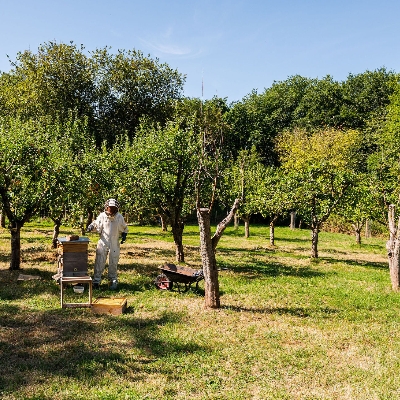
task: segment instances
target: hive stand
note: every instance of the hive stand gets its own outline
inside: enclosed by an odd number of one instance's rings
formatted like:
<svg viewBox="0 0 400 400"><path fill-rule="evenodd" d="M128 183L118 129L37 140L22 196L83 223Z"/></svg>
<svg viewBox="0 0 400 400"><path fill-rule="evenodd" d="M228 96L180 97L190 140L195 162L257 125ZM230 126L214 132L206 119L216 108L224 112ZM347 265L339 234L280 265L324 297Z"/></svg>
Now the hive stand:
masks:
<svg viewBox="0 0 400 400"><path fill-rule="evenodd" d="M61 307L64 308L90 307L91 307L92 303L92 278L88 276L74 277L64 277L64 276L60 278L61 300ZM80 283L88 283L89 285L89 301L86 303L65 303L64 300L64 285L69 284L78 284Z"/></svg>
<svg viewBox="0 0 400 400"><path fill-rule="evenodd" d="M64 238L59 238L58 241L57 253L58 269L57 273L53 278L59 280L61 293L61 307L64 308L91 307L92 301L92 278L88 274L88 250L89 238L85 237L80 237L76 240L69 240L67 236ZM87 284L89 285L89 302L73 303L66 303L64 297L64 288L69 284Z"/></svg>

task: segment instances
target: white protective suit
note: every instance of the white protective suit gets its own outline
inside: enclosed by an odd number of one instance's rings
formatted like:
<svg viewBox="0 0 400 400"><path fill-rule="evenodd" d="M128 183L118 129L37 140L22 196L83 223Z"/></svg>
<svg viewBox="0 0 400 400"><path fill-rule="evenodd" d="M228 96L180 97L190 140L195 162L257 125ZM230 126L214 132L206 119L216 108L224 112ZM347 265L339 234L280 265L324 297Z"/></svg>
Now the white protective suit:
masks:
<svg viewBox="0 0 400 400"><path fill-rule="evenodd" d="M122 215L118 212L112 216L107 215L105 211L99 214L96 220L90 224L90 228L100 233L100 238L97 244L93 283L99 284L105 267L107 256L109 256L108 275L109 281L117 282L117 266L120 254L120 240L119 238L121 233L128 233L128 228Z"/></svg>

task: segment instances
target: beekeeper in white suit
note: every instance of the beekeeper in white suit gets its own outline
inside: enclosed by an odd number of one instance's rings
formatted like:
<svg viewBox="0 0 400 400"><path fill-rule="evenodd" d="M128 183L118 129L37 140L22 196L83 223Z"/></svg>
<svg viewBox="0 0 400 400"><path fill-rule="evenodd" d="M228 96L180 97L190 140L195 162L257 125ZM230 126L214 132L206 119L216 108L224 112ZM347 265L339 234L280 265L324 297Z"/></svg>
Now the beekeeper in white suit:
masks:
<svg viewBox="0 0 400 400"><path fill-rule="evenodd" d="M108 271L109 287L112 291L117 289L118 281L117 267L120 254L120 244L124 244L128 232L128 228L122 215L118 212L119 208L118 202L111 198L106 201L104 208L104 212L101 212L95 221L88 226L87 231L96 231L100 234L100 238L97 244L95 264L94 267L93 288L99 288L107 257L109 258Z"/></svg>

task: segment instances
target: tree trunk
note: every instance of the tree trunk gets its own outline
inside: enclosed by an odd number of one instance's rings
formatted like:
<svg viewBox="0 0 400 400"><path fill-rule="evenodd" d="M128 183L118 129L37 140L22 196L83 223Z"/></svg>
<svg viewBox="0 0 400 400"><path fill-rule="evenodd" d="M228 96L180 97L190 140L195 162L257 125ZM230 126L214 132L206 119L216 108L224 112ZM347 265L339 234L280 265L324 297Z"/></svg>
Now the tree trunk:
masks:
<svg viewBox="0 0 400 400"><path fill-rule="evenodd" d="M86 232L86 228L88 227L85 226L86 222L84 222L84 218L83 214L80 218L79 228L80 230L80 235L83 236L84 236Z"/></svg>
<svg viewBox="0 0 400 400"><path fill-rule="evenodd" d="M93 219L93 210L89 209L91 210L88 210L87 214L86 227L85 226L86 230L88 226L92 223Z"/></svg>
<svg viewBox="0 0 400 400"><path fill-rule="evenodd" d="M21 257L21 248L20 231L22 226L18 223L14 223L12 228L10 228L11 238L11 253L10 270L18 270L20 269Z"/></svg>
<svg viewBox="0 0 400 400"><path fill-rule="evenodd" d="M400 241L398 236L400 225L400 218L396 228L395 215L395 209L394 205L390 205L388 213L389 233L389 239L386 245L388 256L390 276L393 291L398 291L400 286L400 264L399 266L400 258Z"/></svg>
<svg viewBox="0 0 400 400"><path fill-rule="evenodd" d="M356 244L361 245L361 231L357 229L356 231L355 229L356 243Z"/></svg>
<svg viewBox="0 0 400 400"><path fill-rule="evenodd" d="M276 245L274 243L274 239L275 235L274 234L275 224L278 218L278 216L274 216L270 221L270 245L272 246Z"/></svg>
<svg viewBox="0 0 400 400"><path fill-rule="evenodd" d="M273 246L274 246L274 230L275 226L273 222L271 220L270 225L270 245Z"/></svg>
<svg viewBox="0 0 400 400"><path fill-rule="evenodd" d="M200 252L202 260L202 264L205 283L205 308L220 308L220 298L218 277L218 273L215 254L218 243L226 227L234 216L240 203L240 199L236 199L228 215L217 226L215 234L211 237L210 209L206 208L201 208L197 206L197 214L200 233Z"/></svg>
<svg viewBox="0 0 400 400"><path fill-rule="evenodd" d="M215 252L213 248L211 235L210 214L208 208L198 208L197 212L200 234L200 249L205 285L205 308L220 308L220 300L218 276L218 269L217 271Z"/></svg>
<svg viewBox="0 0 400 400"><path fill-rule="evenodd" d="M237 230L238 230L239 224L239 216L236 214L235 213L234 220L234 229Z"/></svg>
<svg viewBox="0 0 400 400"><path fill-rule="evenodd" d="M5 213L3 212L1 212L0 217L0 224L1 228L5 228L6 227L5 220Z"/></svg>
<svg viewBox="0 0 400 400"><path fill-rule="evenodd" d="M57 248L58 242L58 238L62 221L64 217L64 211L57 216L58 217L53 217L51 218L54 223L53 229L52 246L53 248Z"/></svg>
<svg viewBox="0 0 400 400"><path fill-rule="evenodd" d="M362 223L358 222L354 224L353 223L353 227L355 234L356 240L356 244L361 245L361 237Z"/></svg>
<svg viewBox="0 0 400 400"><path fill-rule="evenodd" d="M319 229L319 225L314 226L313 224L312 229L312 238L311 243L312 241L312 246L311 257L314 258L318 258L318 241Z"/></svg>
<svg viewBox="0 0 400 400"><path fill-rule="evenodd" d="M163 232L167 232L168 228L168 221L167 217L161 214L160 215L161 227Z"/></svg>
<svg viewBox="0 0 400 400"><path fill-rule="evenodd" d="M179 220L171 223L172 232L176 249L176 261L179 262L184 262L184 258L183 239L183 234L184 226L183 221Z"/></svg>
<svg viewBox="0 0 400 400"><path fill-rule="evenodd" d="M58 242L58 238L60 230L61 222L61 220L55 220L54 222L53 233L52 242L52 246L53 248L57 248Z"/></svg>
<svg viewBox="0 0 400 400"><path fill-rule="evenodd" d="M370 221L367 219L365 222L365 238L371 238L371 228Z"/></svg>
<svg viewBox="0 0 400 400"><path fill-rule="evenodd" d="M245 238L249 238L250 234L249 233L249 226L250 216L246 215L242 216L242 218L244 222L245 232Z"/></svg>
<svg viewBox="0 0 400 400"><path fill-rule="evenodd" d="M311 221L311 236L312 236L311 240L312 244L311 255L312 258L318 258L318 246L319 232L321 223L318 219L318 217L316 211L316 199L314 195L312 202Z"/></svg>
<svg viewBox="0 0 400 400"><path fill-rule="evenodd" d="M295 228L296 212L297 211L291 211L290 216L291 220L290 218L290 229L294 230Z"/></svg>

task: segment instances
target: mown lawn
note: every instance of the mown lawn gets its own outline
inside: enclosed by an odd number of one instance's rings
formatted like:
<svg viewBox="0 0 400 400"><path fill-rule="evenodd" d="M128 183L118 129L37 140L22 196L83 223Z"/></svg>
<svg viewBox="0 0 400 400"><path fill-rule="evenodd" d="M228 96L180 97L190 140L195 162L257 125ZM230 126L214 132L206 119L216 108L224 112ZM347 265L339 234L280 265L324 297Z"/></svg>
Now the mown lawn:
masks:
<svg viewBox="0 0 400 400"><path fill-rule="evenodd" d="M204 310L204 287L201 282L199 292L158 291L152 283L162 262L174 262L174 248L171 234L161 232L160 228L131 226L127 244L123 244L120 265L120 286L116 295L128 299L128 311L120 316L98 315L87 309L60 309L60 287L51 277L56 271L55 252L51 247L51 226L35 223L24 228L22 242L22 271L9 273L9 233L0 229L0 399L365 399L400 399L400 294L391 290L384 239L371 238L358 247L353 236L321 233L319 246L320 258L316 261L310 260L310 233L306 230L276 229L276 247L269 247L267 227L251 227L251 238L244 239L242 226L236 231L230 226L219 243L217 257L220 269L221 309ZM184 237L187 265L197 269L200 265L198 227L186 226ZM90 234L89 268L92 272L97 235ZM18 273L40 275L40 280L17 282ZM95 296L112 296L105 284ZM61 236L76 232L64 228Z"/></svg>

